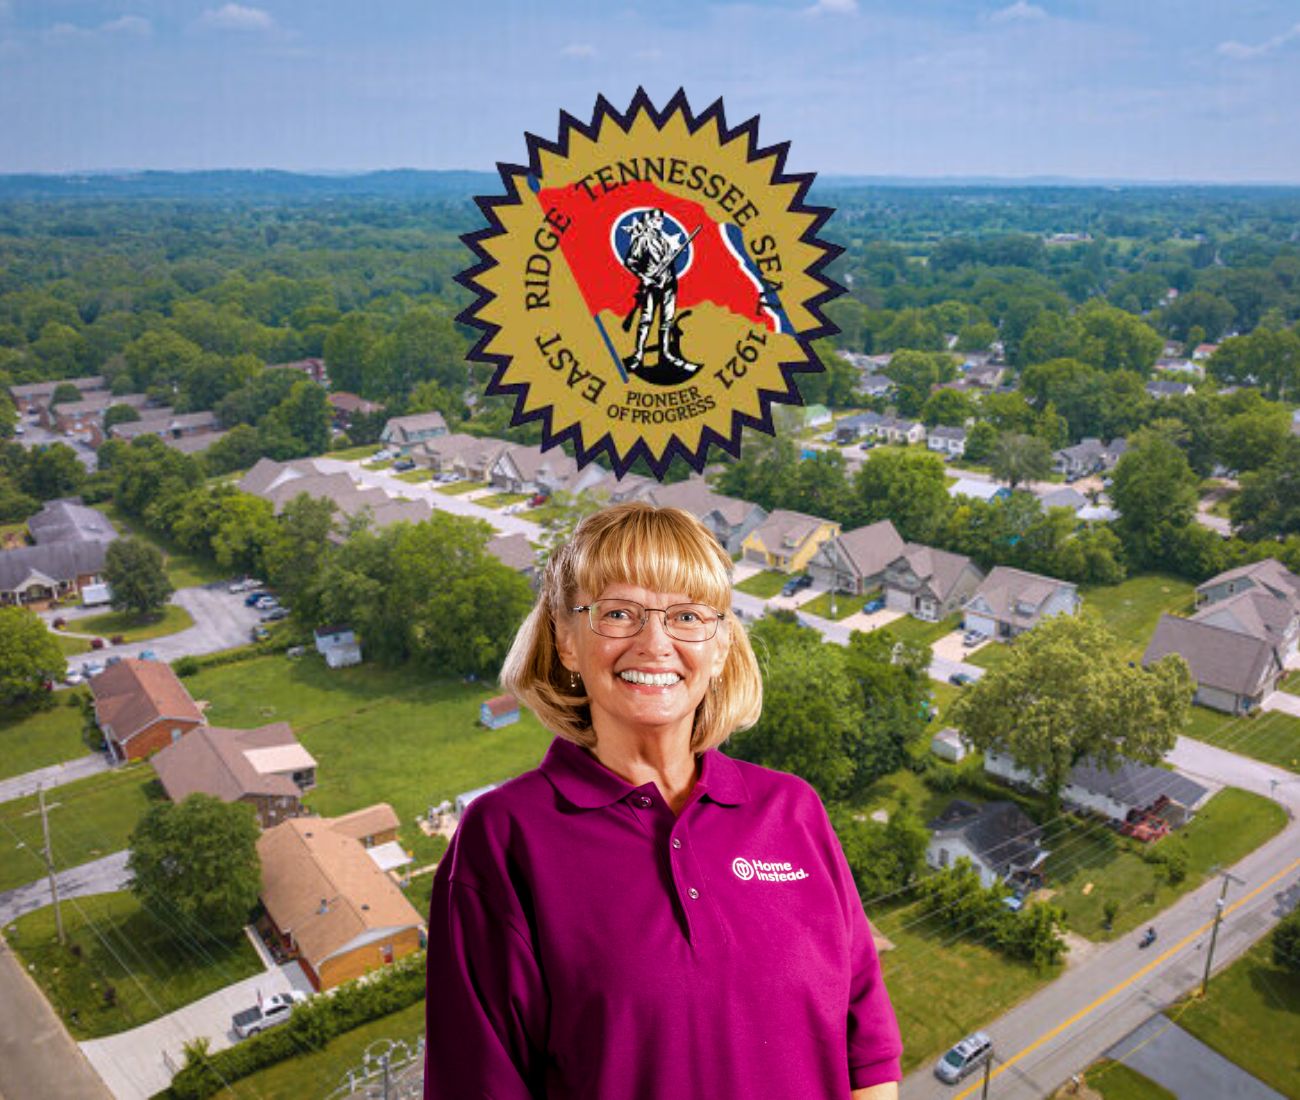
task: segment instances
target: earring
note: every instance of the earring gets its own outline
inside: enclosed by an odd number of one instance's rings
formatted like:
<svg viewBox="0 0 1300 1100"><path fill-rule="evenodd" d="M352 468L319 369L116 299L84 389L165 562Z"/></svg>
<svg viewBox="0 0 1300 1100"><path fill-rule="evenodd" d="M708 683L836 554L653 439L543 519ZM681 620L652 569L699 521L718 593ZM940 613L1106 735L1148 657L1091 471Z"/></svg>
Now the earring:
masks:
<svg viewBox="0 0 1300 1100"><path fill-rule="evenodd" d="M570 687L573 691L577 689L579 684L579 676L576 671L570 670L569 675Z"/></svg>

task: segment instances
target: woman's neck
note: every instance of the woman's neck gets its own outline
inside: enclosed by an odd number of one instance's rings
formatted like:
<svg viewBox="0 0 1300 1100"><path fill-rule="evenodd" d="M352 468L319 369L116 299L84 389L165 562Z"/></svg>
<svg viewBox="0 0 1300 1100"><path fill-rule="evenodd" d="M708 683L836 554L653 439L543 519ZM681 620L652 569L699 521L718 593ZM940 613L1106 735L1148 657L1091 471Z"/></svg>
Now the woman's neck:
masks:
<svg viewBox="0 0 1300 1100"><path fill-rule="evenodd" d="M602 765L625 780L638 786L653 781L674 813L680 813L693 789L698 775L698 762L690 747L689 737L638 737L626 735L602 737L597 730L597 743L591 752Z"/></svg>

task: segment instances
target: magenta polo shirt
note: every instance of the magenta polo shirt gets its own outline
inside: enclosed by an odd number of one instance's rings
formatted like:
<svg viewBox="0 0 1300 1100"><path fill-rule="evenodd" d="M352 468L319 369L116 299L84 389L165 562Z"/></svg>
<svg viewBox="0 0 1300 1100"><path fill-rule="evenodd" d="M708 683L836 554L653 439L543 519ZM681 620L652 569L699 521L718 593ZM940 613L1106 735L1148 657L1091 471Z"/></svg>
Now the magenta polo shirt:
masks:
<svg viewBox="0 0 1300 1100"><path fill-rule="evenodd" d="M842 851L817 794L802 780L710 752L703 754L700 777L683 811L675 816L653 783L632 787L571 742L556 739L538 768L473 801L436 875L429 926L425 1100L521 1100L544 1097L573 1100L688 1100L694 1098L841 1100L856 1088L899 1079L901 1044L865 916Z"/></svg>

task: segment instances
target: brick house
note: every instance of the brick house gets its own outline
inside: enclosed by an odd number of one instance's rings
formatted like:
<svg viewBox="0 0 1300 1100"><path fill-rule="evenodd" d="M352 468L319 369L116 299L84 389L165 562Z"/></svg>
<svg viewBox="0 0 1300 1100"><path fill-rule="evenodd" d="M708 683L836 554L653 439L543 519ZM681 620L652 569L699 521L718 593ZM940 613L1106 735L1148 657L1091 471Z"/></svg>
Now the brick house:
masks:
<svg viewBox="0 0 1300 1100"><path fill-rule="evenodd" d="M177 741L190 731L204 724L204 719L187 690L168 665L159 661L125 658L90 680L97 724L104 735L109 754L117 761L143 759Z"/></svg>

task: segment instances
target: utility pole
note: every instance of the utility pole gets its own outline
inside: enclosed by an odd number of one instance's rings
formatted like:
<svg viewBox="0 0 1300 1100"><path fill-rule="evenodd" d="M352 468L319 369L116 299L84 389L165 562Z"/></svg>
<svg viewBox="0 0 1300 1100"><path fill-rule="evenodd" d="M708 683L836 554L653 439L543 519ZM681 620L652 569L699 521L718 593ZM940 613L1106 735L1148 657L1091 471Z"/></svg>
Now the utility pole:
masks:
<svg viewBox="0 0 1300 1100"><path fill-rule="evenodd" d="M981 1100L987 1100L991 1075L991 1069L994 1058L992 1053L986 1062L985 1061L981 1096Z"/></svg>
<svg viewBox="0 0 1300 1100"><path fill-rule="evenodd" d="M1222 885L1220 894L1216 901L1215 914L1200 994L1201 998L1206 995L1210 978L1213 958L1219 929L1222 919L1225 906L1226 895L1230 879L1236 881L1241 885L1241 881L1227 872L1222 874Z"/></svg>
<svg viewBox="0 0 1300 1100"><path fill-rule="evenodd" d="M43 832L44 844L43 853L46 865L55 914L58 940L61 945L66 943L58 893L57 878L54 868L48 821L48 815L43 786L38 788L38 798Z"/></svg>

